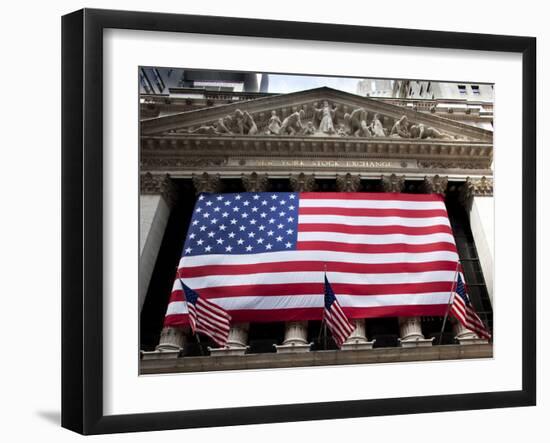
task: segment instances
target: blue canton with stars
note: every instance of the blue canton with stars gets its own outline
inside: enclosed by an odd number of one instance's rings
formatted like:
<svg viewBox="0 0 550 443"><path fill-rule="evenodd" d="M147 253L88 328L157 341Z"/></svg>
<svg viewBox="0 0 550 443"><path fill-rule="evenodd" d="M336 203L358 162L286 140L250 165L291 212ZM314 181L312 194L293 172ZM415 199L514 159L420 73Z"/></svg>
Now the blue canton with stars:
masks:
<svg viewBox="0 0 550 443"><path fill-rule="evenodd" d="M298 221L299 194L294 192L256 193L247 192L243 193L212 194L208 193L200 194L196 203L182 254L182 256L188 256L218 254L249 254L292 250L296 249Z"/></svg>

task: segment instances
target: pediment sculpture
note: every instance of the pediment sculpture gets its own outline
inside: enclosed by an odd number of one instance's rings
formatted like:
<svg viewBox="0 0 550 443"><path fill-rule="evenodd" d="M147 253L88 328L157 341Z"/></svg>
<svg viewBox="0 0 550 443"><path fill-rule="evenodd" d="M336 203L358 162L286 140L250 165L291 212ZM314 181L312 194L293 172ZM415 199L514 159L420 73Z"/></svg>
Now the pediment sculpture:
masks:
<svg viewBox="0 0 550 443"><path fill-rule="evenodd" d="M254 116L245 110L237 109L232 113L222 117L217 120L185 131L190 134L223 135L308 136L322 136L372 138L439 139L453 140L460 138L444 132L434 127L419 123L411 123L405 114L398 119L367 111L364 107L358 107L348 112L339 112L339 106L324 100L319 108L317 102L305 112L304 106L300 109L293 108L291 113L283 118L283 112L276 109L269 111L269 117L265 118L264 113ZM345 111L349 110L344 106ZM308 115L313 118L308 119Z"/></svg>

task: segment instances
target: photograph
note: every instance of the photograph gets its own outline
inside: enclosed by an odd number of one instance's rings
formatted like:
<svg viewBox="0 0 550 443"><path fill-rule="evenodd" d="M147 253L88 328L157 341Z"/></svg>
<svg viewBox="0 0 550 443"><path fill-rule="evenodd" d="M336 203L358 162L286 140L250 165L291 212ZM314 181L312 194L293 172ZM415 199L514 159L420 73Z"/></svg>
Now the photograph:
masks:
<svg viewBox="0 0 550 443"><path fill-rule="evenodd" d="M493 358L494 254L493 152L495 84L481 82L369 77L368 68L362 78L266 72L250 72L159 66L139 66L136 81L139 116L139 255L139 369L140 375L361 364L402 364L408 362Z"/></svg>

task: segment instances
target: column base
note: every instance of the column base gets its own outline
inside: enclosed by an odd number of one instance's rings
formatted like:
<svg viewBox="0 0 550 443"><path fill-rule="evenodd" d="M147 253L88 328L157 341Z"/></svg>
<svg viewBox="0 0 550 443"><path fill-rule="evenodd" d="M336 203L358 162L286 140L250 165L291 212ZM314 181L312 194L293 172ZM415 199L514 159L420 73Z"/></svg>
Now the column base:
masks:
<svg viewBox="0 0 550 443"><path fill-rule="evenodd" d="M425 347L429 347L433 345L432 341L433 343L434 338L427 339L423 338L415 338L417 339L406 340L398 339L399 343L402 348L410 348Z"/></svg>
<svg viewBox="0 0 550 443"><path fill-rule="evenodd" d="M371 341L347 339L349 340L342 344L341 350L345 351L362 350L373 349L373 346L376 340Z"/></svg>
<svg viewBox="0 0 550 443"><path fill-rule="evenodd" d="M207 348L211 356L218 356L222 357L225 356L229 356L244 355L249 348L249 346L230 346L232 347L219 348L215 348L209 347Z"/></svg>
<svg viewBox="0 0 550 443"><path fill-rule="evenodd" d="M461 345L472 345L487 344L490 342L486 339L485 339L477 337L466 337L462 338L456 337L455 338L459 343Z"/></svg>
<svg viewBox="0 0 550 443"><path fill-rule="evenodd" d="M163 348L152 351L140 351L140 355L142 360L162 360L177 359L179 356L182 349L161 349Z"/></svg>
<svg viewBox="0 0 550 443"><path fill-rule="evenodd" d="M298 343L290 343L286 344L278 345L273 345L276 349L277 353L298 353L309 352L313 343L306 344Z"/></svg>

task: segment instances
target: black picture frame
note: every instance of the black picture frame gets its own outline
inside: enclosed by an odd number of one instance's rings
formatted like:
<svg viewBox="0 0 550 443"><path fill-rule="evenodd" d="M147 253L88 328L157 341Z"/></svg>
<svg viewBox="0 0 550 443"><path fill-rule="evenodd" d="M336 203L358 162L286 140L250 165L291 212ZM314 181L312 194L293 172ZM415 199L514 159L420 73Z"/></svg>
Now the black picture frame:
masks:
<svg viewBox="0 0 550 443"><path fill-rule="evenodd" d="M221 17L84 9L62 17L62 426L83 434L93 434L343 418L525 406L536 404L536 120L536 38L526 37L431 31ZM310 40L508 52L522 54L522 150L523 240L522 293L522 389L514 391L445 395L232 408L106 416L103 411L103 351L102 248L103 240L102 181L103 31L108 28Z"/></svg>

